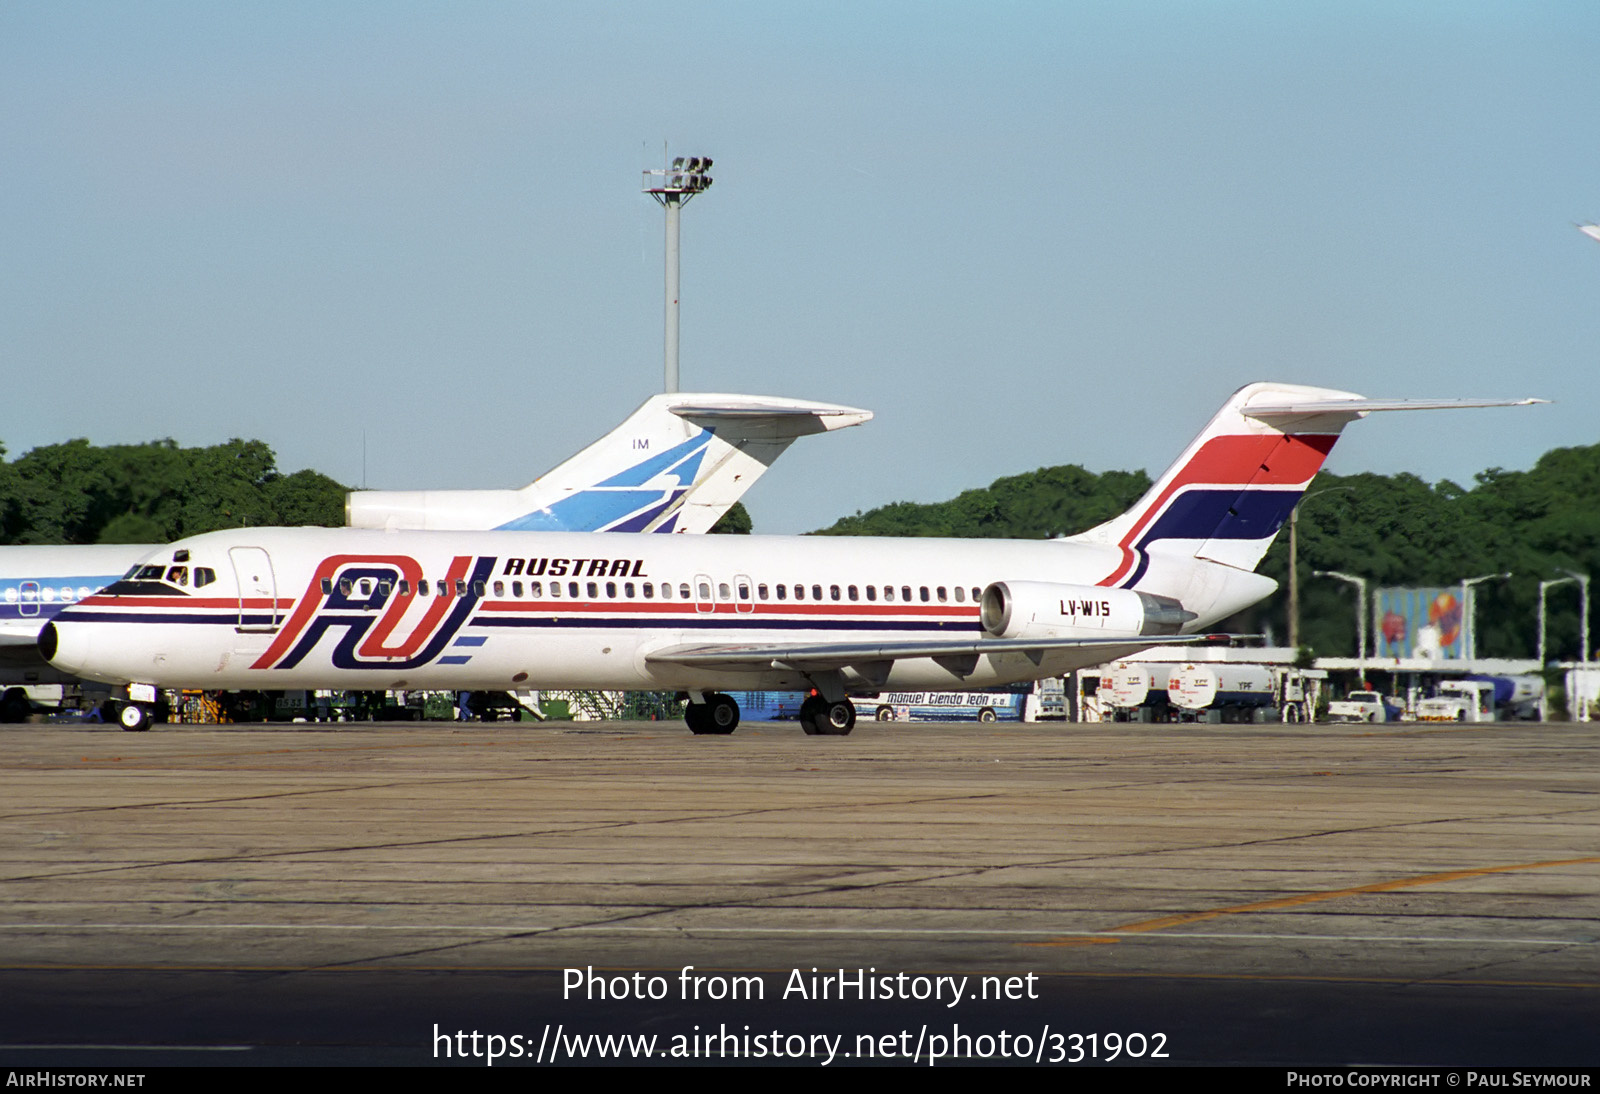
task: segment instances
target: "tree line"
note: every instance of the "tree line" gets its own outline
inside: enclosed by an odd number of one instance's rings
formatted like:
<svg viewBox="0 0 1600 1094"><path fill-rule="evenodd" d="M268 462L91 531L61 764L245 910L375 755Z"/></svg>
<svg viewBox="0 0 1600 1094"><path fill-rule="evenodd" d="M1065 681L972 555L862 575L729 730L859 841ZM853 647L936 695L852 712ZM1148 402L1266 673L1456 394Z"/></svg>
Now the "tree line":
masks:
<svg viewBox="0 0 1600 1094"><path fill-rule="evenodd" d="M1313 570L1339 571L1368 579L1370 586L1450 586L1486 574L1512 573L1512 578L1477 584L1477 653L1484 657L1532 657L1536 651L1539 581L1567 576L1567 571L1600 576L1600 445L1551 450L1527 472L1486 469L1469 489L1447 480L1432 485L1411 474L1318 475L1304 495L1298 525L1298 573L1301 596L1301 642L1325 657L1356 654L1355 588L1345 582L1313 577ZM1042 538L1080 533L1127 509L1151 486L1143 472L1110 471L1099 475L1070 464L1007 477L936 504L896 503L845 518L817 534L844 535ZM1547 653L1551 658L1577 659L1581 641L1577 584L1548 591ZM1281 592L1226 623L1222 629L1264 634L1280 645L1288 640L1287 596ZM1288 580L1288 531L1277 537L1259 570L1284 586Z"/></svg>
<svg viewBox="0 0 1600 1094"><path fill-rule="evenodd" d="M204 532L247 525L343 525L345 486L316 471L279 472L273 450L263 442L235 439L213 446L183 448L170 439L134 445L94 446L81 439L34 449L12 461L0 462L0 544L164 543Z"/></svg>
<svg viewBox="0 0 1600 1094"><path fill-rule="evenodd" d="M1477 585L1477 649L1481 657L1528 657L1536 651L1539 581L1600 570L1600 445L1551 450L1527 472L1486 469L1468 489L1447 480L1432 485L1413 475L1318 475L1304 496L1298 524L1302 643L1324 656L1355 654L1354 590L1346 583L1313 577L1314 570L1335 570L1364 577L1374 586L1448 586L1485 574L1513 574ZM273 450L263 442L235 439L213 446L183 448L170 439L136 445L92 446L85 439L36 448L14 460L0 460L0 544L162 543L209 531L242 526L343 524L346 487L314 470L281 473ZM1144 471L1091 472L1075 464L1005 477L941 503L898 502L848 516L815 534L1037 539L1079 533L1128 509L1152 484ZM1549 592L1547 647L1550 657L1576 658L1581 644L1576 584ZM1266 634L1279 643L1287 641L1287 598L1282 592L1227 623L1227 629ZM1287 578L1288 535L1279 534L1260 569L1283 585ZM749 515L737 505L716 530L750 532Z"/></svg>

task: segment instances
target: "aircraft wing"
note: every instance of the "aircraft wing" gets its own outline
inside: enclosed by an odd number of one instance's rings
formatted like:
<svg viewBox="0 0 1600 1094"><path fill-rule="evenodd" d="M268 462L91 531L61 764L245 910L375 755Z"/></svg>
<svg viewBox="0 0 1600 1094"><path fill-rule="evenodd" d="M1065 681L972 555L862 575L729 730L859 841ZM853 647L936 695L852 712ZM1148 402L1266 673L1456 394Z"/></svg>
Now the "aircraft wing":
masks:
<svg viewBox="0 0 1600 1094"><path fill-rule="evenodd" d="M895 643L738 644L681 646L658 650L646 655L647 662L741 671L764 671L776 668L803 671L837 669L847 666L917 658L973 658L986 654L1021 653L1037 659L1047 652L1074 649L1105 649L1109 659L1122 649L1131 652L1157 645L1216 643L1236 636L1231 635L1147 636L1041 639L990 639L947 641L914 641Z"/></svg>
<svg viewBox="0 0 1600 1094"><path fill-rule="evenodd" d="M36 646L40 631L47 620L32 619L9 621L0 625L0 647Z"/></svg>

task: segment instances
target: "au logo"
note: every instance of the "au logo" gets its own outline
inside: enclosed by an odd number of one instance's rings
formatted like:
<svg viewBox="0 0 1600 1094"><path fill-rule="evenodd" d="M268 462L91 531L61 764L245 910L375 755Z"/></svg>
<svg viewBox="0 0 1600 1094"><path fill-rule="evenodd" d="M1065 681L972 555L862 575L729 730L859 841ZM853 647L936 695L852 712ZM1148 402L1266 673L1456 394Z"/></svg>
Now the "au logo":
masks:
<svg viewBox="0 0 1600 1094"><path fill-rule="evenodd" d="M339 636L329 658L334 667L352 669L410 669L433 662L448 645L482 599L485 583L496 568L496 557L457 556L451 562L437 595L420 595L425 578L418 562L406 556L340 555L324 559L272 644L250 667L262 669L287 669L297 667L331 631Z"/></svg>

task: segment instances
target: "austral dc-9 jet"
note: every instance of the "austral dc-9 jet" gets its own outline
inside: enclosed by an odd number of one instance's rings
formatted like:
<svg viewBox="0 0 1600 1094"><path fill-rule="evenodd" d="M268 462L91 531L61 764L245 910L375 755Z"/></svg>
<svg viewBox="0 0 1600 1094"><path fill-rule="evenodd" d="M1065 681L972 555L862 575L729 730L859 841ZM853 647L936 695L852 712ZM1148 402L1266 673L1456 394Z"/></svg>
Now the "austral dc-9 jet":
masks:
<svg viewBox="0 0 1600 1094"><path fill-rule="evenodd" d="M1512 405L1498 400L1380 401L1317 387L1260 383L1240 389L1132 510L1081 535L1050 541L607 535L548 532L376 532L345 529L248 529L197 536L165 548L132 576L61 612L40 637L42 652L64 670L129 687L118 717L126 728L144 729L157 688L511 689L545 687L678 690L687 694L686 721L695 732L730 732L740 714L727 689L814 690L800 712L807 733L844 734L854 726L852 691L966 689L1049 677L1169 642L1188 640L1274 591L1276 582L1252 572L1346 425L1374 411ZM161 576L173 565L207 568L217 579L204 590L175 585Z"/></svg>
<svg viewBox="0 0 1600 1094"><path fill-rule="evenodd" d="M357 491L346 497L347 524L353 527L397 529L620 531L675 533L706 533L797 438L870 421L870 411L834 404L758 395L675 393L651 397L616 428L522 489L430 491ZM103 589L160 548L154 544L131 545L0 546L0 685L67 682L76 678L47 667L39 658L37 641L41 627L61 609ZM160 568L159 582L203 596L210 569L174 563ZM30 708L22 687L10 687L0 697L0 721L20 721Z"/></svg>

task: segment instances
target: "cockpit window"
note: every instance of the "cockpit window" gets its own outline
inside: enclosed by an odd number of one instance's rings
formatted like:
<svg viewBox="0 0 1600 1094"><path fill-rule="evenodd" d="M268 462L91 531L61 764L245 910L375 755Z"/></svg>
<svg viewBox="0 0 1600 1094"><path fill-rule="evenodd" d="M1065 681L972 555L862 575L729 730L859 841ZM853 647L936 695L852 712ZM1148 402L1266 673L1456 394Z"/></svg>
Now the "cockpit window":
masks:
<svg viewBox="0 0 1600 1094"><path fill-rule="evenodd" d="M173 566L168 569L166 579L169 583L187 587L188 581L188 566Z"/></svg>
<svg viewBox="0 0 1600 1094"><path fill-rule="evenodd" d="M160 564L137 566L131 571L128 578L139 580L149 580L160 581L163 576L164 567Z"/></svg>
<svg viewBox="0 0 1600 1094"><path fill-rule="evenodd" d="M194 571L194 588L202 588L216 581L216 575L214 569L207 567L196 567Z"/></svg>

